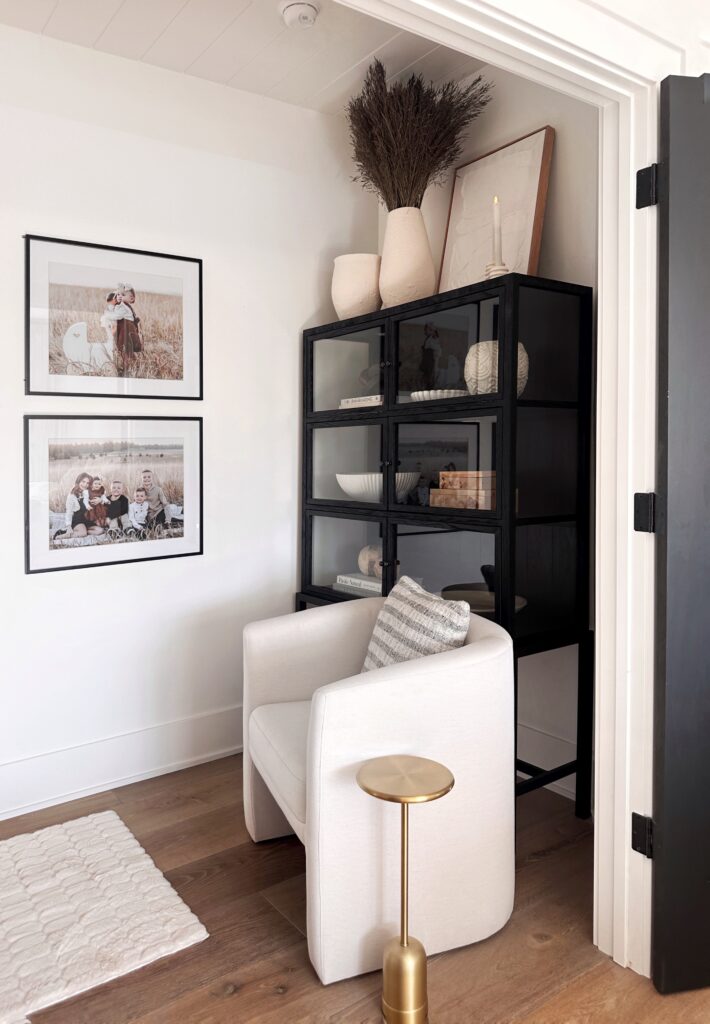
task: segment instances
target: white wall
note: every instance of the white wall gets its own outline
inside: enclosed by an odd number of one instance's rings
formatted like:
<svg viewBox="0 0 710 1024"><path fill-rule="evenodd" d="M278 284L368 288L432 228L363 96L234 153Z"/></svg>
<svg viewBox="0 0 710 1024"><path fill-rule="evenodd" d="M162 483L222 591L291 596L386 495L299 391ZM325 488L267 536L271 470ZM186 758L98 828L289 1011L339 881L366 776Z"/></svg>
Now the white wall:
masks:
<svg viewBox="0 0 710 1024"><path fill-rule="evenodd" d="M370 249L376 236L376 209L351 180L343 127L334 119L194 79L9 29L0 31L0 224L0 316L3 356L0 378L4 540L0 552L0 816L236 749L241 742L241 629L251 619L290 610L297 581L300 329L333 316L329 298L330 260L339 252ZM23 392L23 233L35 233L204 258L205 402L24 397ZM205 556L28 576L23 575L22 414L69 413L204 415Z"/></svg>
<svg viewBox="0 0 710 1024"><path fill-rule="evenodd" d="M548 124L556 130L538 273L542 276L596 287L598 151L598 117L596 108L492 66L485 66L478 73L493 84L492 101L470 129L460 163L464 163ZM576 647L522 659L519 668L519 753L522 758L549 768L574 758L576 742ZM437 269L443 254L452 183L451 174L443 185L429 187L422 208ZM573 776L552 786L557 791L573 797L575 781ZM380 210L380 242L383 236L386 214Z"/></svg>

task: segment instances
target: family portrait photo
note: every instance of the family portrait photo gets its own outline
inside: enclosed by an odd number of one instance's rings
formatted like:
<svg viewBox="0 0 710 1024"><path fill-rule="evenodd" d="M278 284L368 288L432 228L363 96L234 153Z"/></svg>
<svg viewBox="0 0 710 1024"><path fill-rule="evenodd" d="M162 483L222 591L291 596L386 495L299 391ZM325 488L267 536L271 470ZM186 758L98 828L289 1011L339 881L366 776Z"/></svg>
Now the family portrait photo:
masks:
<svg viewBox="0 0 710 1024"><path fill-rule="evenodd" d="M49 442L49 544L52 549L97 544L112 544L182 537L184 512L183 447L179 440L155 440L147 438L129 442L78 440Z"/></svg>
<svg viewBox="0 0 710 1024"><path fill-rule="evenodd" d="M28 515L27 572L44 571L201 552L202 548L202 419L80 417L62 416L29 416L25 418L26 499Z"/></svg>
<svg viewBox="0 0 710 1024"><path fill-rule="evenodd" d="M27 393L105 395L120 397L200 398L202 391L201 260L28 236L26 240L27 282L26 327Z"/></svg>

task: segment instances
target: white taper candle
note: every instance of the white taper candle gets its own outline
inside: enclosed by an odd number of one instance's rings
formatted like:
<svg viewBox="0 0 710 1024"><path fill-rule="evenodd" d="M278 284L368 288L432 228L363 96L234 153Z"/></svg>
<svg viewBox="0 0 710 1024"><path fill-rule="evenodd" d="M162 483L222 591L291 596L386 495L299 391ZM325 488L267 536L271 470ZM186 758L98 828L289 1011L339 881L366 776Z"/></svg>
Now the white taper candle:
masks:
<svg viewBox="0 0 710 1024"><path fill-rule="evenodd" d="M493 197L493 248L492 261L494 265L502 265L502 246L501 223L501 213L499 199L497 195Z"/></svg>

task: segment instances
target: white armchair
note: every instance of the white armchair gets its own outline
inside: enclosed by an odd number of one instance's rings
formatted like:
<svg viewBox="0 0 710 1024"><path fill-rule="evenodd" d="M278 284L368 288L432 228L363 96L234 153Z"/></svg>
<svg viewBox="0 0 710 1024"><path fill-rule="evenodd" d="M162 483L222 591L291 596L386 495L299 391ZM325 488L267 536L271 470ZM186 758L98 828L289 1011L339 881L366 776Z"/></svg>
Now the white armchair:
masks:
<svg viewBox="0 0 710 1024"><path fill-rule="evenodd" d="M412 810L410 817L410 928L431 954L482 940L502 928L512 912L514 891L514 729L512 641L503 628L473 614L465 646L459 649L359 674L382 598L350 600L248 625L244 634L244 809L248 829L255 842L295 832L306 848L308 949L312 963L324 984L381 968L383 945L399 928L399 815L395 807L368 797L355 783L356 772L363 761L386 754L407 753L442 761L455 774L455 788L443 799Z"/></svg>

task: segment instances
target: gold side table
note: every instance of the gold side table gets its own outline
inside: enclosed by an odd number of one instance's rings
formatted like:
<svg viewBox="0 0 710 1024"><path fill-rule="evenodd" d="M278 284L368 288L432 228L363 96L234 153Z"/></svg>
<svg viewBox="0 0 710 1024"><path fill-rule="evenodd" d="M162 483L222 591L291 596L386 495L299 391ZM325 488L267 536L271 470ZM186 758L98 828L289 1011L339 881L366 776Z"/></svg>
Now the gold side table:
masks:
<svg viewBox="0 0 710 1024"><path fill-rule="evenodd" d="M372 797L401 804L401 913L400 936L390 940L384 949L382 1009L386 1024L425 1024L428 1018L426 951L421 942L408 933L408 856L409 804L433 801L447 794L454 786L454 776L444 765L429 759L406 755L394 755L373 759L363 764L356 775L360 787Z"/></svg>

